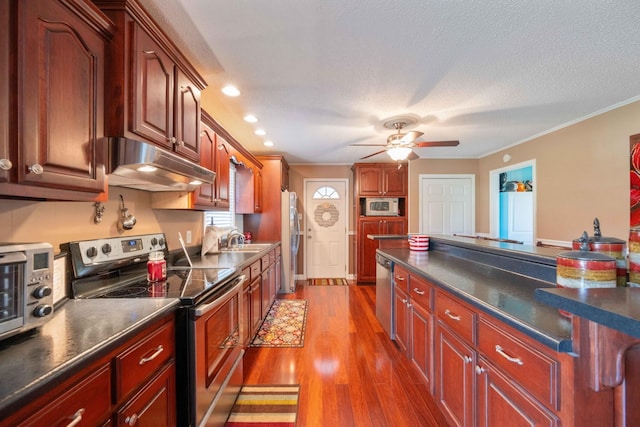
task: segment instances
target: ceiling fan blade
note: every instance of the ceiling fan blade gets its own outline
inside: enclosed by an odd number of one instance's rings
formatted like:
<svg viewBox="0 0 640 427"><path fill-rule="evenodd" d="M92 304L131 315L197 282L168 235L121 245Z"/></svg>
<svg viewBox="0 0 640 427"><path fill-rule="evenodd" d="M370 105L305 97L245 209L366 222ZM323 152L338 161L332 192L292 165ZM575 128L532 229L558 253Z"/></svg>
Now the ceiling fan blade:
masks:
<svg viewBox="0 0 640 427"><path fill-rule="evenodd" d="M386 150L382 150L374 153L361 158L360 160L363 160L374 156L382 153L386 152Z"/></svg>
<svg viewBox="0 0 640 427"><path fill-rule="evenodd" d="M414 160L420 158L413 150L409 155L408 154L407 160Z"/></svg>
<svg viewBox="0 0 640 427"><path fill-rule="evenodd" d="M456 141L426 141L414 143L416 147L438 147L455 146L459 145L459 141L455 140Z"/></svg>
<svg viewBox="0 0 640 427"><path fill-rule="evenodd" d="M416 139L423 135L423 132L415 131L408 131L399 141L400 143L405 144L413 142Z"/></svg>
<svg viewBox="0 0 640 427"><path fill-rule="evenodd" d="M386 147L388 145L386 144L349 144L349 146L363 146L361 147L370 146L382 146Z"/></svg>

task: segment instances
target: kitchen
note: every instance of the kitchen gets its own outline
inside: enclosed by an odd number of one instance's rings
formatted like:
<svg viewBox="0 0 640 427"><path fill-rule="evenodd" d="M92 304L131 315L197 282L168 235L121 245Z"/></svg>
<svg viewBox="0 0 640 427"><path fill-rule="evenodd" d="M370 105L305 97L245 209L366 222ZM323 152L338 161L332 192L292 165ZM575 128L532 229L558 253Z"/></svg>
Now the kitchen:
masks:
<svg viewBox="0 0 640 427"><path fill-rule="evenodd" d="M475 228L478 233L489 233L488 176L490 171L502 166L504 155L509 153L512 164L534 158L537 162L537 215L536 219L537 237L559 241L570 241L598 215L607 234L623 238L628 234L628 180L627 176L629 136L638 133L637 121L640 111L640 102L630 93L628 102L568 126L480 158L466 159L418 159L411 162L409 168L409 231L418 231L418 213L416 179L422 173L476 174L476 213ZM117 224L122 194L130 212L134 213L137 219L135 234L156 233L159 229L166 234L168 249L173 250L179 249L178 232L191 237L191 244L198 244L203 237L202 213L198 211L153 209L152 193L111 186L107 200L102 201L105 208L103 222L94 223L95 209L94 202L33 201L14 198L3 199L0 203L0 241L10 242L31 241L47 241L57 248L63 242L121 235ZM292 164L290 170L290 190L303 194L303 179L314 177L333 178L347 178L352 185L350 165L334 165ZM203 90L202 105L205 111L219 111L219 97L213 90ZM301 253L298 263L298 270L304 272L304 260ZM355 270L352 254L349 271L352 275ZM354 251L353 235L350 236L349 248ZM350 230L354 229L355 218L350 218ZM598 194L597 204L593 202L592 194ZM574 161L569 161L576 153L580 156Z"/></svg>

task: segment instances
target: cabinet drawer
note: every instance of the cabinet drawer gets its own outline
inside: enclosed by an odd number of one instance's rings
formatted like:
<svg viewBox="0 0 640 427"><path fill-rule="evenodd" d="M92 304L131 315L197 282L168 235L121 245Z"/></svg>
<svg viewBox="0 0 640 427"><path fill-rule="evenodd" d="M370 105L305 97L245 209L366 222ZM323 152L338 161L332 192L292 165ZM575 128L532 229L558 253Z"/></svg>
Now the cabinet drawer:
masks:
<svg viewBox="0 0 640 427"><path fill-rule="evenodd" d="M115 359L117 384L116 383L117 401L127 395L147 380L163 365L169 360L173 358L174 352L174 342L175 340L174 323L168 323L157 330L142 341L119 354Z"/></svg>
<svg viewBox="0 0 640 427"><path fill-rule="evenodd" d="M393 276L395 285L401 288L407 292L409 292L409 272L402 267L398 265L394 265Z"/></svg>
<svg viewBox="0 0 640 427"><path fill-rule="evenodd" d="M267 269L267 268L270 264L270 255L268 254L266 255L265 255L261 258L262 264L262 269L263 271Z"/></svg>
<svg viewBox="0 0 640 427"><path fill-rule="evenodd" d="M257 261L250 265L250 279L248 280L252 281L259 277L261 273L261 261Z"/></svg>
<svg viewBox="0 0 640 427"><path fill-rule="evenodd" d="M429 284L423 279L417 276L411 275L409 283L410 287L410 297L414 305L418 305L424 309L430 311L432 310L432 304L431 306L433 287Z"/></svg>
<svg viewBox="0 0 640 427"><path fill-rule="evenodd" d="M32 417L19 425L23 426L65 426L77 420L77 426L96 426L108 418L111 408L110 396L111 372L107 363L89 375L69 390L60 392L59 397L39 411Z"/></svg>
<svg viewBox="0 0 640 427"><path fill-rule="evenodd" d="M478 326L478 348L491 362L519 384L523 388L545 405L549 405L554 409L558 409L558 382L559 362L547 356L511 334L505 330L505 326L493 326L496 322L481 317Z"/></svg>
<svg viewBox="0 0 640 427"><path fill-rule="evenodd" d="M439 291L436 294L436 314L439 321L448 326L459 335L467 340L470 344L475 344L475 327L477 314L459 302Z"/></svg>

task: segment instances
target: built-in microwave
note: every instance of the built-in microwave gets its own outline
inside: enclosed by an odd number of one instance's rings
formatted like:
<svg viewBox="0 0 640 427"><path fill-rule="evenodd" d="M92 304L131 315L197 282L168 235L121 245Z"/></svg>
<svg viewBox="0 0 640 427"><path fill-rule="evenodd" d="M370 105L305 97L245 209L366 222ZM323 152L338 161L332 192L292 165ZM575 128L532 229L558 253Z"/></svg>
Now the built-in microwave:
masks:
<svg viewBox="0 0 640 427"><path fill-rule="evenodd" d="M16 334L42 325L50 318L53 312L53 250L52 245L45 243L0 243L0 340Z"/></svg>
<svg viewBox="0 0 640 427"><path fill-rule="evenodd" d="M365 198L365 216L399 216L399 198Z"/></svg>

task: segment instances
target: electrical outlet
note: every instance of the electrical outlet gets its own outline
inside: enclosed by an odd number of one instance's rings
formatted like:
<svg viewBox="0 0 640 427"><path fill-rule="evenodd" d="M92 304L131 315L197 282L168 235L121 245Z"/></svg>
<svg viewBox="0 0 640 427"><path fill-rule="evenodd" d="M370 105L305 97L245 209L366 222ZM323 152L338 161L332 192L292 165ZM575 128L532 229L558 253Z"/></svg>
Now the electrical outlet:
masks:
<svg viewBox="0 0 640 427"><path fill-rule="evenodd" d="M191 243L192 239L192 232L189 230L187 230L186 233L186 243L189 244Z"/></svg>

